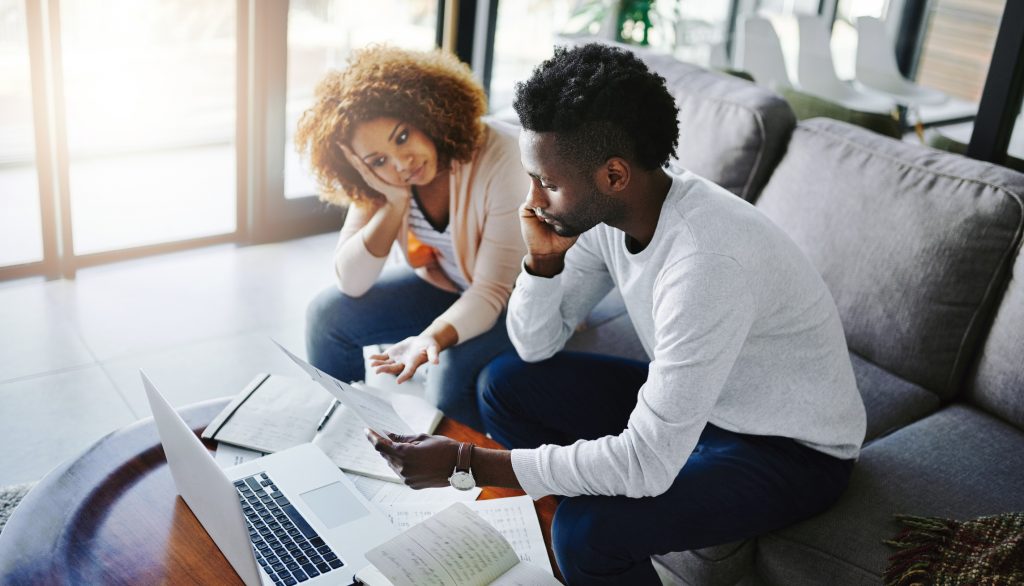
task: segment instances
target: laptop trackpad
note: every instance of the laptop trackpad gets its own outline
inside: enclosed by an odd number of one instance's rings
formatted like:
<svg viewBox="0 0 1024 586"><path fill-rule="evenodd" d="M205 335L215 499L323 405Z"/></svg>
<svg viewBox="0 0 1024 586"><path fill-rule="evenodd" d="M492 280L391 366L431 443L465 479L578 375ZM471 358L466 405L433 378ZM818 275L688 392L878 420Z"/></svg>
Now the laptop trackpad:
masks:
<svg viewBox="0 0 1024 586"><path fill-rule="evenodd" d="M334 528L365 516L370 513L341 482L336 482L305 493L301 493L302 498L327 528Z"/></svg>

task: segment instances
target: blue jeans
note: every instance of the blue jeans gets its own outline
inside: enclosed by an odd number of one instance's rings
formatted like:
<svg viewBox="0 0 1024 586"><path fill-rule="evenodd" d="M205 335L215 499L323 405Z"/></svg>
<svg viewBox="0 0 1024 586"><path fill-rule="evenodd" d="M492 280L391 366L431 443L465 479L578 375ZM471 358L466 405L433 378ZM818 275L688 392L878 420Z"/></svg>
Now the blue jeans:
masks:
<svg viewBox="0 0 1024 586"><path fill-rule="evenodd" d="M561 498L553 521L552 544L559 567L569 584L603 584L660 585L650 556L706 547L750 538L791 524L814 515L830 506L846 487L854 461L834 458L784 437L744 435L707 424L698 443L668 491L656 497L588 496ZM648 376L648 364L613 357L564 352L539 363L524 363L512 352L499 356L482 372L478 389L486 431L508 448L533 448L543 444L567 445L575 441L620 434L637 402L637 392Z"/></svg>
<svg viewBox="0 0 1024 586"><path fill-rule="evenodd" d="M322 291L311 303L307 312L306 337L307 351L311 364L343 381L365 380L365 369L362 347L374 344L391 344L420 333L458 299L460 295L439 289L421 279L407 267L387 267L371 289L358 298L347 296L334 287ZM426 388L427 399L434 403L448 416L479 430L483 428L476 400L476 380L481 369L496 356L511 347L505 328L504 313L490 330L472 339L447 349L439 355L439 365L428 365Z"/></svg>

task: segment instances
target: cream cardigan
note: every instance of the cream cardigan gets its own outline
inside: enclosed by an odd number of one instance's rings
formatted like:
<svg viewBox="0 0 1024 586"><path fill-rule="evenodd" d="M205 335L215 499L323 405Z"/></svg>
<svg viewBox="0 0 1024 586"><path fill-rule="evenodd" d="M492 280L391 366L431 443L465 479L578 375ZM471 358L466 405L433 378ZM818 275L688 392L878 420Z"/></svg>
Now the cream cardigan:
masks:
<svg viewBox="0 0 1024 586"><path fill-rule="evenodd" d="M453 163L450 175L450 224L456 263L470 285L455 303L434 320L449 324L457 331L459 344L490 330L506 306L525 253L518 220L518 208L524 199L530 184L529 177L521 166L516 130L485 118L486 129L483 144L468 163ZM376 281L388 257L373 257L361 237L353 238L371 219L376 210L368 206L350 206L336 246L334 261L337 284L341 292L353 297L364 295ZM437 287L457 293L458 289L436 264L416 269L417 274ZM408 261L408 220L406 216L396 241Z"/></svg>

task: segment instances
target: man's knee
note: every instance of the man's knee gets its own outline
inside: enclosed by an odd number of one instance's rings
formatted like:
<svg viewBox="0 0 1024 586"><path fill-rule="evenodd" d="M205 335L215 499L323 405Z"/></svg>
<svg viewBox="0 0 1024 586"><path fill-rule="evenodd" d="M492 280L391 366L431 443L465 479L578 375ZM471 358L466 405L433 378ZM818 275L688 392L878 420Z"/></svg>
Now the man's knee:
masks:
<svg viewBox="0 0 1024 586"><path fill-rule="evenodd" d="M483 368L480 372L477 379L477 390L478 398L481 404L494 405L496 400L499 400L502 395L517 386L516 382L520 377L525 367L529 367L529 364L522 361L513 349L500 354Z"/></svg>
<svg viewBox="0 0 1024 586"><path fill-rule="evenodd" d="M597 565L604 563L606 556L598 551L614 540L615 528L606 527L605 518L591 505L594 497L563 498L556 511L552 525L552 548L560 567L565 571L592 569Z"/></svg>

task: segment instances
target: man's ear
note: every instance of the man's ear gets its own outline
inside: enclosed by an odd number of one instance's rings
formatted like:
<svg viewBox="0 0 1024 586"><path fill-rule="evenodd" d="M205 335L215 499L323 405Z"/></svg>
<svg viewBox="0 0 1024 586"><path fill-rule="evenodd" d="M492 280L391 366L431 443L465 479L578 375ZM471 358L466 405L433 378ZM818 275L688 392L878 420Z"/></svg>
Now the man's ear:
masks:
<svg viewBox="0 0 1024 586"><path fill-rule="evenodd" d="M629 163L625 160L619 157L612 157L605 162L598 170L598 183L606 192L615 193L623 191L629 183L631 175L631 169Z"/></svg>

